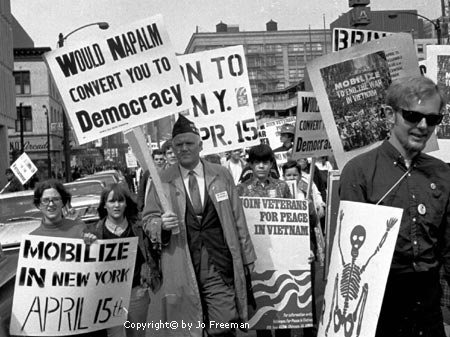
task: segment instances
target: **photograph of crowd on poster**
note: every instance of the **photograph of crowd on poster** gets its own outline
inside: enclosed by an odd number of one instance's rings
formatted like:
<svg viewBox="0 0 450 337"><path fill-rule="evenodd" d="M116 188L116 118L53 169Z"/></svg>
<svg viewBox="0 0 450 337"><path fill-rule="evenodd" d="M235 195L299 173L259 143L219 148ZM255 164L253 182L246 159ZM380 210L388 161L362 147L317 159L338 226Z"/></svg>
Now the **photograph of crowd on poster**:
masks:
<svg viewBox="0 0 450 337"><path fill-rule="evenodd" d="M336 231L334 239L328 275L318 333L319 337L355 336L374 337L383 297L403 210L398 208L346 201L340 201ZM377 214L377 217L367 217L366 214Z"/></svg>
<svg viewBox="0 0 450 337"><path fill-rule="evenodd" d="M413 40L410 34L402 33L397 33L389 36L377 39L361 44L355 44L349 48L314 59L307 64L307 69L329 140L331 144L338 168L341 169L352 158L377 146L387 137L388 131L382 107L385 102L386 91L391 82L395 80L420 74ZM437 142L425 149L429 152L437 149Z"/></svg>
<svg viewBox="0 0 450 337"><path fill-rule="evenodd" d="M348 151L370 145L387 137L388 133L388 128L382 107L385 99L385 92L391 82L388 64L385 53L381 51L339 63L321 69L322 78L325 86L344 151Z"/></svg>

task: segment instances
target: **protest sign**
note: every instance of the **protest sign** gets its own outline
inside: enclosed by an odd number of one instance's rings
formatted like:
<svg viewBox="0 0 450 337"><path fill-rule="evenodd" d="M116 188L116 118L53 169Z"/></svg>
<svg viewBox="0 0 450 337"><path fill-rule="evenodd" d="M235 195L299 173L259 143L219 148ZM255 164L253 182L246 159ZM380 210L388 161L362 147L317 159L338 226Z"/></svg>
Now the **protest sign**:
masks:
<svg viewBox="0 0 450 337"><path fill-rule="evenodd" d="M255 271L252 275L252 285L257 307L255 311L249 308L249 325L251 329L294 329L312 326L312 301L310 265L308 261L310 254L310 246L308 204L305 200L260 198L241 197L252 241L258 258L255 263Z"/></svg>
<svg viewBox="0 0 450 337"><path fill-rule="evenodd" d="M242 46L235 46L179 56L178 60L182 69L191 96L192 108L185 117L195 123L200 132L203 143L202 155L222 152L252 146L259 144L257 125L249 81L245 55Z"/></svg>
<svg viewBox="0 0 450 337"><path fill-rule="evenodd" d="M177 59L174 52L161 16L159 15L104 32L98 31L90 38L47 53L44 56L62 98L68 116L79 144L83 144L175 113L189 108L191 104Z"/></svg>
<svg viewBox="0 0 450 337"><path fill-rule="evenodd" d="M335 158L339 168L343 167L348 160L379 145L388 136L389 128L384 113L383 105L385 101L386 91L393 80L409 76L420 75L417 58L412 38L409 34L399 33L347 49L312 60L307 66L309 75L320 107L327 134L331 142Z"/></svg>
<svg viewBox="0 0 450 337"><path fill-rule="evenodd" d="M427 60L425 64L426 76L438 84L447 102L450 102L450 46L444 45L427 45ZM448 163L450 162L450 104L447 104L441 113L444 113L444 117L441 123L436 128L436 134L439 147L439 151L430 152L429 154L438 158Z"/></svg>
<svg viewBox="0 0 450 337"><path fill-rule="evenodd" d="M106 240L98 240L90 245L85 245L82 239L51 237L29 235L24 237L20 247L18 266L14 292L10 331L11 335L50 336L73 335L121 325L126 321L137 249L137 238Z"/></svg>
<svg viewBox="0 0 450 337"><path fill-rule="evenodd" d="M379 39L386 36L393 34L389 32L376 31L370 30L355 29L341 28L334 28L332 34L332 52L336 52L351 47L352 45L365 43L374 40Z"/></svg>
<svg viewBox="0 0 450 337"><path fill-rule="evenodd" d="M259 134L261 143L269 145L273 150L277 149L283 145L280 140L281 131L281 127L285 124L290 124L295 126L296 117L287 117L287 118L275 120L263 123L259 127ZM275 159L279 173L282 174L282 168L283 164L287 162L291 155L288 151L278 151L274 153L275 155Z"/></svg>
<svg viewBox="0 0 450 337"><path fill-rule="evenodd" d="M125 156L127 168L135 168L139 165L137 165L137 161L136 157L133 152L130 152L130 151L126 153Z"/></svg>
<svg viewBox="0 0 450 337"><path fill-rule="evenodd" d="M298 99L296 125L292 159L296 160L302 158L306 158L332 155L331 145L326 132L315 96L313 92L298 92Z"/></svg>
<svg viewBox="0 0 450 337"><path fill-rule="evenodd" d="M283 145L280 140L281 130L282 125L286 124L290 124L295 126L296 120L296 116L286 118L274 120L263 123L259 126L259 135L261 142L268 145L273 149L275 149Z"/></svg>
<svg viewBox="0 0 450 337"><path fill-rule="evenodd" d="M385 288L401 220L403 210L398 208L346 201L341 201L339 211L338 223L334 240L327 282L325 289L322 317L319 324L318 336L323 337L342 336L346 335L370 337L375 336L376 328ZM376 214L376 217L368 217L367 214Z"/></svg>
<svg viewBox="0 0 450 337"><path fill-rule="evenodd" d="M328 172L327 183L327 188L325 222L325 262L324 279L326 280L328 273L332 248L332 244L334 239L336 230L339 207L340 198L339 197L339 191L340 171L336 170L332 170Z"/></svg>
<svg viewBox="0 0 450 337"><path fill-rule="evenodd" d="M19 156L15 162L10 167L14 174L20 181L22 185L26 183L38 170L37 168L27 154L25 152L20 156Z"/></svg>

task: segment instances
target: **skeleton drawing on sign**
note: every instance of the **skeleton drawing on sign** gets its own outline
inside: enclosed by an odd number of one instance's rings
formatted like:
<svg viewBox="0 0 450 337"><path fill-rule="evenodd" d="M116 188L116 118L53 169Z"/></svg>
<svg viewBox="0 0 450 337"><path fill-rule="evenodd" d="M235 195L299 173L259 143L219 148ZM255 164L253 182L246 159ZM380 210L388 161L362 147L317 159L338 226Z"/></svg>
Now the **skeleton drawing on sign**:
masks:
<svg viewBox="0 0 450 337"><path fill-rule="evenodd" d="M363 274L372 258L378 253L386 240L389 232L399 219L395 218L387 219L385 232L375 250L362 267L356 261L359 255L359 251L363 245L366 239L366 231L364 227L360 225L355 226L352 230L350 235L351 249L351 262L347 263L345 262L341 247L341 230L344 213L340 212L338 235L338 245L343 268L341 277L339 281L339 273L336 275L334 284L333 293L328 322L325 332L325 336L327 336L331 324L332 318L334 323L334 332L336 333L343 327L345 337L352 337L356 322L356 337L360 336L362 322L365 306L369 292L369 287L367 283L363 283L361 292L361 275ZM349 309L350 305L353 300L357 300L356 307L352 313ZM343 299L344 304L342 310L339 306L339 298ZM322 320L323 321L324 310L322 310Z"/></svg>

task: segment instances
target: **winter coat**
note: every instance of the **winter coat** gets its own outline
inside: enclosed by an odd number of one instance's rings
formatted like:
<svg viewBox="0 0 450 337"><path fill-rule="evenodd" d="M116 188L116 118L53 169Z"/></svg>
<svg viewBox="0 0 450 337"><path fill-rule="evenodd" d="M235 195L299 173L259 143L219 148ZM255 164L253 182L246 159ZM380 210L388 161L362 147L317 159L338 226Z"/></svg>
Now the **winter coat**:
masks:
<svg viewBox="0 0 450 337"><path fill-rule="evenodd" d="M198 286L188 246L185 218L186 208L186 193L179 166L175 165L162 172L161 177L164 192L172 205L172 210L179 218L180 234L170 234L168 242L164 245L164 234L168 233L163 231L163 245L161 259L162 278L161 299L162 317L151 317L156 321L160 318L164 321L168 322L172 321L193 323L193 327L189 332L189 336L202 337L202 329L198 327L198 322L203 322L202 308ZM239 322L247 322L247 295L244 265L252 263L257 259L249 234L242 205L231 175L225 167L202 160L204 171L206 190L214 205L221 223L225 241L232 256L234 273L234 284L236 296L236 306L239 317ZM144 223L148 224L153 221L159 221L162 210L154 187L149 193L143 213ZM186 336L186 331L168 329L167 334L171 336L178 335Z"/></svg>

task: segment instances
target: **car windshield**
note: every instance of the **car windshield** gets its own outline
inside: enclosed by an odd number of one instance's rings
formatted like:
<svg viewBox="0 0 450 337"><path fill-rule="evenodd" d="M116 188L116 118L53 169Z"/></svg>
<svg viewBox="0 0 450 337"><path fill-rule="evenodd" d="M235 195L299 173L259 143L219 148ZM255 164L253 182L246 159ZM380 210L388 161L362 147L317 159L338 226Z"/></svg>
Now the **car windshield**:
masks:
<svg viewBox="0 0 450 337"><path fill-rule="evenodd" d="M5 223L25 220L40 219L41 215L40 211L33 203L33 194L19 195L11 195L5 194L0 200L0 223Z"/></svg>
<svg viewBox="0 0 450 337"><path fill-rule="evenodd" d="M103 189L102 183L100 182L90 181L86 181L84 182L63 184L73 197L81 196L96 195L100 195Z"/></svg>
<svg viewBox="0 0 450 337"><path fill-rule="evenodd" d="M118 182L113 175L94 175L96 176L89 175L91 176L86 176L82 178L75 180L78 181L95 180L103 182L104 185L107 186L112 185L110 184L118 183Z"/></svg>

